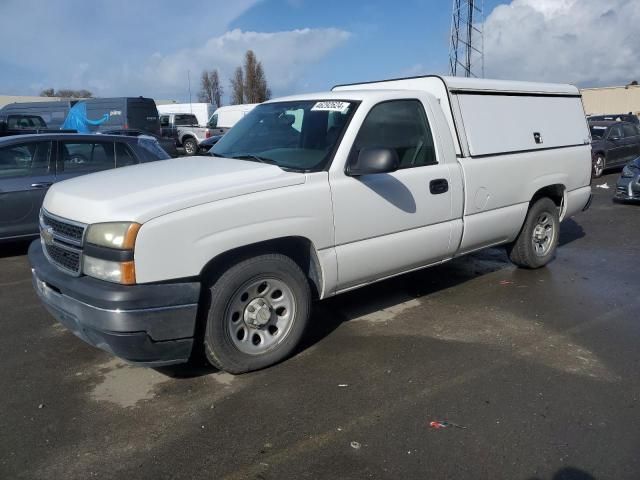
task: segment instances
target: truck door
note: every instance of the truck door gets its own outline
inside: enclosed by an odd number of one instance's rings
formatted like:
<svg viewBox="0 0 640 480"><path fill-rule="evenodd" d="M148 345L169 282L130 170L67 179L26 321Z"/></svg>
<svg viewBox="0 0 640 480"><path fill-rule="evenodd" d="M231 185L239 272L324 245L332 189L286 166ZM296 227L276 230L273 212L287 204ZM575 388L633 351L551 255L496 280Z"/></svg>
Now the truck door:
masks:
<svg viewBox="0 0 640 480"><path fill-rule="evenodd" d="M332 172L331 185L334 208L335 238L338 267L338 290L350 288L401 272L438 262L451 256L455 247L452 243L453 213L449 166L438 155L427 113L429 109L427 103L417 99L400 99L380 103L372 107L361 126L351 149L347 163L355 158L364 147L382 147L396 150L401 167L394 173L366 175L356 177L348 176L344 171ZM456 187L456 194L462 195Z"/></svg>
<svg viewBox="0 0 640 480"><path fill-rule="evenodd" d="M49 187L54 181L54 172L51 163L51 141L32 141L0 147L0 238L16 237L28 235L36 235L38 231L38 215L45 195Z"/></svg>

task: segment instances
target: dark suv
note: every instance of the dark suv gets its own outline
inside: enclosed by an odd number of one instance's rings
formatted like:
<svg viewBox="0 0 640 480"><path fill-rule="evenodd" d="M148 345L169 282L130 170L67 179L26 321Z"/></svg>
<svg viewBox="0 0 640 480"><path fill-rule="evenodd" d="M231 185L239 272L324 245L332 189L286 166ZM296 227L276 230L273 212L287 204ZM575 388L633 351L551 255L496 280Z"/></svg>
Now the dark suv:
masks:
<svg viewBox="0 0 640 480"><path fill-rule="evenodd" d="M57 134L26 135L7 137L0 140L0 241L32 237L38 235L38 214L48 188L54 183L89 173L131 165L170 158L168 154L161 148L156 140L150 137L132 137L99 135Z"/></svg>
<svg viewBox="0 0 640 480"><path fill-rule="evenodd" d="M617 121L590 121L589 124L592 140L592 151L593 177L596 178L601 176L605 169L624 166L628 161L640 156L640 127L633 123Z"/></svg>
<svg viewBox="0 0 640 480"><path fill-rule="evenodd" d="M622 121L636 124L636 125L640 124L640 118L632 113L627 114L616 114L596 115L592 115L588 117L589 122L604 121Z"/></svg>

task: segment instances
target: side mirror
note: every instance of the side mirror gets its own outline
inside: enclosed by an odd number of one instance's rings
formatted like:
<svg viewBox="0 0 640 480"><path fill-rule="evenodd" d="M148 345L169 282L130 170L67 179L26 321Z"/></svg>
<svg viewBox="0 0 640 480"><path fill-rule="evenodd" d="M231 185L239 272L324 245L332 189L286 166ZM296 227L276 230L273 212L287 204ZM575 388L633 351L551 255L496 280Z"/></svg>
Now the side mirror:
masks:
<svg viewBox="0 0 640 480"><path fill-rule="evenodd" d="M373 174L390 173L399 169L399 159L395 150L386 148L372 147L374 148L365 148L360 151L356 160L349 163L347 171L347 174L351 176L357 176Z"/></svg>

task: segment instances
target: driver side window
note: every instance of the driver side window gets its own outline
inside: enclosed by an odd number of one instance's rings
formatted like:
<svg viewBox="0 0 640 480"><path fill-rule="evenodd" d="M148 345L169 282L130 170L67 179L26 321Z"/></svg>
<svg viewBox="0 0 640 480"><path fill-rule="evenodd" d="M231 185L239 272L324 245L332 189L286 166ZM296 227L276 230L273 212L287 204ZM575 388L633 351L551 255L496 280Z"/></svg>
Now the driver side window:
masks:
<svg viewBox="0 0 640 480"><path fill-rule="evenodd" d="M417 167L438 164L432 135L424 109L419 100L397 100L381 103L373 107L367 116L355 140L351 155L356 157L363 148L388 148L396 151L400 164L400 169Z"/></svg>

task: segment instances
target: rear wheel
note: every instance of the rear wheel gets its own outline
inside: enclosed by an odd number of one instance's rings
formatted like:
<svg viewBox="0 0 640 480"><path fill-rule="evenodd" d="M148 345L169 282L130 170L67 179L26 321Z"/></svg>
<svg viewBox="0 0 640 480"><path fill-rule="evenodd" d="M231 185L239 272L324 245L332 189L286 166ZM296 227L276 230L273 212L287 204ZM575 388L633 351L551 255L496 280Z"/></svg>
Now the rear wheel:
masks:
<svg viewBox="0 0 640 480"><path fill-rule="evenodd" d="M557 205L549 198L540 198L530 208L523 227L515 242L508 247L509 256L512 262L520 267L534 269L546 265L554 256L557 246L559 235L559 214Z"/></svg>
<svg viewBox="0 0 640 480"><path fill-rule="evenodd" d="M205 353L210 363L220 369L235 374L261 369L279 362L291 355L301 339L308 322L311 302L311 293L307 278L295 262L288 257L278 254L268 254L248 259L228 269L211 288L211 304L208 315L205 333Z"/></svg>
<svg viewBox="0 0 640 480"><path fill-rule="evenodd" d="M606 166L606 161L604 155L600 154L598 154L595 159L593 163L593 178L597 178L601 177L603 173Z"/></svg>
<svg viewBox="0 0 640 480"><path fill-rule="evenodd" d="M183 147L186 155L194 155L196 154L198 149L198 145L195 139L191 138L187 139L183 141Z"/></svg>

